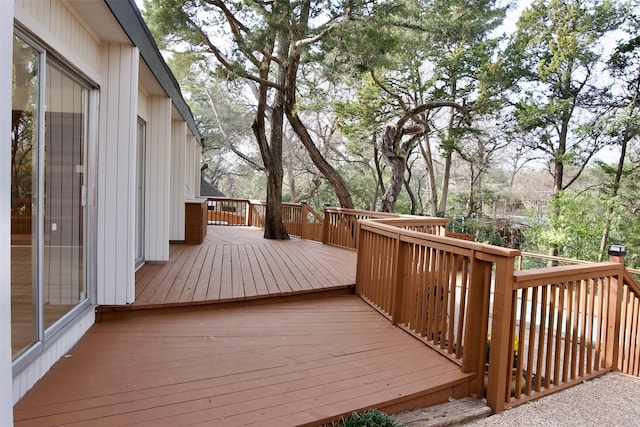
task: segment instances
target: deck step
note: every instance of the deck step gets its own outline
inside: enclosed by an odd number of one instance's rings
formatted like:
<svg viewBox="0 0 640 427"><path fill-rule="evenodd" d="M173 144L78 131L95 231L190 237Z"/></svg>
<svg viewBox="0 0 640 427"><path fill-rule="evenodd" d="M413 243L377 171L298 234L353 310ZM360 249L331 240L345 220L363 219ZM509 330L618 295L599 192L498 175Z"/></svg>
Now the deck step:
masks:
<svg viewBox="0 0 640 427"><path fill-rule="evenodd" d="M401 423L408 427L427 427L456 425L482 418L488 417L492 412L489 406L479 400L470 397L466 397L461 399L456 399L449 402L429 407L403 412L396 415L396 419Z"/></svg>

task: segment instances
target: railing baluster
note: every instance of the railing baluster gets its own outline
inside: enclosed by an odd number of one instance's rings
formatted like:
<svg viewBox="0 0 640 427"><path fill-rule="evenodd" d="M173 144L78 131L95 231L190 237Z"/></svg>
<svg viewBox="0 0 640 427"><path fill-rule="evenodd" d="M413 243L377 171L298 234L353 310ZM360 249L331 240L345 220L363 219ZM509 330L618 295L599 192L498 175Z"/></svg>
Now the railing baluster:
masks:
<svg viewBox="0 0 640 427"><path fill-rule="evenodd" d="M536 391L540 392L542 385L544 379L544 387L548 387L548 382L543 373L548 376L543 370L545 363L544 355L545 351L545 343L547 336L546 331L548 292L548 286L542 286L541 297L541 308L540 323L539 327L537 349L538 347L537 357L536 372L538 376L536 387Z"/></svg>
<svg viewBox="0 0 640 427"><path fill-rule="evenodd" d="M539 287L533 287L531 291L531 318L529 330L527 360L527 365L526 388L527 394L530 394L533 389L538 386L533 384L534 367L536 367L536 373L537 384L540 380L539 369L535 358L536 340L536 328ZM526 319L520 319L521 323L525 323ZM528 297L528 288L525 288ZM520 338L524 341L524 337Z"/></svg>
<svg viewBox="0 0 640 427"><path fill-rule="evenodd" d="M325 207L323 219L306 204L283 204L282 215L290 234L358 250L356 284L356 292L395 323L447 357L460 363L464 372L479 373L470 388L479 395L485 395L490 406L497 412L516 404L557 390L616 368L634 375L640 375L640 299L640 287L623 267L623 259L613 257L611 263L567 265L514 272L516 256L522 262L520 252L453 238L444 231L448 220L407 216ZM208 201L210 222L264 226L265 203L238 199L218 199ZM487 388L483 384L489 324L491 332ZM490 281L492 268L495 272L494 281Z"/></svg>

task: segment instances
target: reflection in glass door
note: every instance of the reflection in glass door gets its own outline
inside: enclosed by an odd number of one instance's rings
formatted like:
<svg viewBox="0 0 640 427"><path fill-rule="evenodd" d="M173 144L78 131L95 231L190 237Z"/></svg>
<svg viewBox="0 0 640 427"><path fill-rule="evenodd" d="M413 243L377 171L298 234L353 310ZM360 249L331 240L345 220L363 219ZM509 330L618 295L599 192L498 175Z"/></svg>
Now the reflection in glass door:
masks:
<svg viewBox="0 0 640 427"><path fill-rule="evenodd" d="M46 329L86 297L84 235L85 151L88 90L72 79L49 60L47 64L45 126L45 176L43 285L44 317L44 326Z"/></svg>
<svg viewBox="0 0 640 427"><path fill-rule="evenodd" d="M38 151L40 104L40 77L43 54L16 36L13 48L13 71L14 77L12 103L11 162L11 315L12 346L14 359L39 340L38 327L37 270L38 246L37 232L38 226L38 214L41 204L38 198Z"/></svg>
<svg viewBox="0 0 640 427"><path fill-rule="evenodd" d="M144 206L145 190L144 192L145 159L146 123L139 117L137 127L136 156L136 229L135 254L135 265L137 269L144 261L144 229L145 225L144 218L145 211Z"/></svg>
<svg viewBox="0 0 640 427"><path fill-rule="evenodd" d="M11 262L12 344L14 360L58 330L64 322L56 323L72 310L87 300L86 259L86 156L89 103L89 87L65 67L49 58L44 50L29 42L27 37L14 36L13 64L14 76L12 97L11 222Z"/></svg>

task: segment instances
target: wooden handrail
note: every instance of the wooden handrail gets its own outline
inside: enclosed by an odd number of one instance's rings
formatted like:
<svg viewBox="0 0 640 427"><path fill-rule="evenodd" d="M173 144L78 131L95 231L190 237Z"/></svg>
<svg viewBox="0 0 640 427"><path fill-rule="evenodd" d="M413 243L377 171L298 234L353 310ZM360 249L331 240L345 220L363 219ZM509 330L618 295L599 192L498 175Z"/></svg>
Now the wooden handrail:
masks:
<svg viewBox="0 0 640 427"><path fill-rule="evenodd" d="M395 324L460 365L463 371L478 374L471 384L471 391L484 398L495 412L563 389L613 369L640 377L640 286L632 275L640 271L624 269L624 257L614 255L609 262L596 263L529 253L475 242L468 236L457 236L446 231L447 219L421 217L326 207L323 218L307 204L283 204L283 216L291 234L357 250L356 292ZM214 198L218 210L228 219L243 218L243 225L264 226L265 203L240 199ZM568 265L522 270L522 257L534 257Z"/></svg>
<svg viewBox="0 0 640 427"><path fill-rule="evenodd" d="M625 269L623 277L622 298L620 334L620 346L619 357L617 363L617 368L624 373L638 377L640 376L640 286L631 273L638 274L640 271L628 269L630 270Z"/></svg>
<svg viewBox="0 0 640 427"><path fill-rule="evenodd" d="M597 277L611 276L619 273L620 267L619 263L609 262L602 263L592 263L576 265L540 268L529 270L523 270L514 272L514 289L521 289L529 287L539 286L550 282L548 281L563 282L568 282L582 279L586 275Z"/></svg>
<svg viewBox="0 0 640 427"><path fill-rule="evenodd" d="M471 386L473 392L479 395L484 394L485 351L488 333L492 265L498 266L495 274L506 277L513 272L515 257L520 255L520 251L437 235L423 233L390 225L390 221L371 220L360 220L356 292L393 322L447 357L460 364L463 371L478 374ZM493 357L501 357L498 350ZM498 376L493 387L497 389Z"/></svg>
<svg viewBox="0 0 640 427"><path fill-rule="evenodd" d="M208 201L209 209L209 225L235 225L254 226L264 228L266 203L261 201L247 199L235 198L209 197ZM282 215L287 231L291 235L311 240L322 241L322 217L309 205L302 203L282 203Z"/></svg>
<svg viewBox="0 0 640 427"><path fill-rule="evenodd" d="M518 270L523 270L523 263L525 258L529 258L534 259L543 260L554 265L564 265L581 264L589 264L593 262L589 261L585 261L572 258L561 257L549 255L533 253L526 252L522 252L522 253L518 260L517 265Z"/></svg>
<svg viewBox="0 0 640 427"><path fill-rule="evenodd" d="M625 269L624 274L624 282L626 286L629 286L630 290L635 293L635 294L640 295L640 285L634 278L634 277L630 274L635 272L631 269ZM640 274L640 270L634 273L636 274Z"/></svg>
<svg viewBox="0 0 640 427"><path fill-rule="evenodd" d="M358 235L359 221L364 220L376 220L382 223L397 227L421 231L425 233L444 235L449 219L428 217L390 213L366 211L362 210L325 207L324 211L323 232L323 243L354 249L358 248Z"/></svg>
<svg viewBox="0 0 640 427"><path fill-rule="evenodd" d="M359 238L356 292L397 325L459 364L464 372L477 372L476 380L471 384L471 392L484 397L495 412L563 389L613 369L620 369L640 377L640 288L618 258L602 263L587 263L516 271L516 258L523 256L519 251L396 227L401 221L368 219L359 221Z"/></svg>

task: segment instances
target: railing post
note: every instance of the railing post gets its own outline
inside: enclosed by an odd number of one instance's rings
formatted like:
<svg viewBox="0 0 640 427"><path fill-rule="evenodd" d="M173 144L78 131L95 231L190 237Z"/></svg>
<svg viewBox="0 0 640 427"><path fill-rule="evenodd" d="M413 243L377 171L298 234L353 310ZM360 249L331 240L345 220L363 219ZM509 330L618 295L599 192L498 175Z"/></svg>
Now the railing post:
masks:
<svg viewBox="0 0 640 427"><path fill-rule="evenodd" d="M496 261L494 292L494 302L492 316L491 339L487 390L486 394L487 402L494 412L498 413L504 411L508 383L510 382L511 370L510 362L511 358L509 353L512 346L511 339L511 332L514 274L514 257L498 257Z"/></svg>
<svg viewBox="0 0 640 427"><path fill-rule="evenodd" d="M330 214L328 211L328 205L324 205L324 213L323 226L322 239L322 243L325 244L329 241L329 232Z"/></svg>
<svg viewBox="0 0 640 427"><path fill-rule="evenodd" d="M251 201L246 200L247 208L247 213L245 217L246 226L253 225L253 210Z"/></svg>
<svg viewBox="0 0 640 427"><path fill-rule="evenodd" d="M395 326L403 322L404 318L402 314L404 301L404 292L405 278L407 274L406 269L407 262L410 255L408 252L408 244L403 245L400 238L400 234L396 234L395 239L393 275L391 283L393 284L394 288L391 293L392 299L390 306L392 322ZM359 226L356 231L359 235L360 228Z"/></svg>
<svg viewBox="0 0 640 427"><path fill-rule="evenodd" d="M608 252L610 262L620 263L620 271L618 275L611 277L608 297L609 303L607 319L606 351L605 356L605 367L617 370L619 357L620 345L621 319L621 311L623 287L624 261L626 250L625 246L612 245Z"/></svg>
<svg viewBox="0 0 640 427"><path fill-rule="evenodd" d="M463 346L464 350L462 364L462 371L466 373L476 372L478 376L471 382L471 390L480 396L483 392L486 357L486 348L488 328L490 283L491 279L491 263L479 260L476 256L476 252L472 251L470 258L470 269L468 302L465 320L466 325Z"/></svg>
<svg viewBox="0 0 640 427"><path fill-rule="evenodd" d="M301 204L301 238L304 239L308 239L308 229L309 231L308 222L308 217L309 207L307 203L303 201Z"/></svg>

